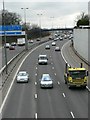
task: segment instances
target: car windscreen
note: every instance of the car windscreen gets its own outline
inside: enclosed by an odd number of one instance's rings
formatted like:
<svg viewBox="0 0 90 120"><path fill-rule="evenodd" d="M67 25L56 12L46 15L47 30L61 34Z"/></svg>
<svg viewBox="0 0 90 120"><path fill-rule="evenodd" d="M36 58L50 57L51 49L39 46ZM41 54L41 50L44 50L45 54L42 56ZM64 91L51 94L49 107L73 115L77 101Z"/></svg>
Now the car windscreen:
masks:
<svg viewBox="0 0 90 120"><path fill-rule="evenodd" d="M19 73L19 76L26 76L28 74L24 73Z"/></svg>
<svg viewBox="0 0 90 120"><path fill-rule="evenodd" d="M48 59L45 57L40 57L39 59L44 60Z"/></svg>
<svg viewBox="0 0 90 120"><path fill-rule="evenodd" d="M43 76L42 81L51 81L51 78L48 76L44 77Z"/></svg>

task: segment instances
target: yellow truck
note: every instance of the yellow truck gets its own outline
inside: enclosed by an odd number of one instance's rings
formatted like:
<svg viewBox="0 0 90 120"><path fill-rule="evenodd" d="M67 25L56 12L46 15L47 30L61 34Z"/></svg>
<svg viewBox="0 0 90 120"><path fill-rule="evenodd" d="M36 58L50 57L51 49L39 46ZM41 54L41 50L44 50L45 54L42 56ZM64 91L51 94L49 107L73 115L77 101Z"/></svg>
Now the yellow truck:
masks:
<svg viewBox="0 0 90 120"><path fill-rule="evenodd" d="M81 62L81 67L77 68L74 68L70 66L66 63L64 76L65 82L65 84L67 84L69 88L74 87L81 87L86 88L88 80L88 76L87 78L88 75L88 71L84 68L83 69L82 64Z"/></svg>

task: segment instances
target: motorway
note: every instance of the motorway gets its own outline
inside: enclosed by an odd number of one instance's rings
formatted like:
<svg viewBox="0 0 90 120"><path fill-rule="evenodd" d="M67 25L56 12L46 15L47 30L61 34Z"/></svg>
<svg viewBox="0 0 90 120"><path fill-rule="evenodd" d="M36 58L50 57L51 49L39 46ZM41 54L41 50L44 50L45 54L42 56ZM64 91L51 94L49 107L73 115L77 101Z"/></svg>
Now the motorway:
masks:
<svg viewBox="0 0 90 120"><path fill-rule="evenodd" d="M3 109L2 116L4 118L49 118L88 118L88 93L87 89L68 89L67 85L64 82L64 72L65 62L62 57L61 52L56 52L54 46L51 46L51 42L48 43L50 45L51 49L49 50L45 50L45 46L47 43L46 43L42 45L32 52L31 53L27 58L21 67L20 70L27 70L30 75L30 79L29 83L24 83L20 84L16 83L16 80L15 80L13 85L6 102ZM44 73L49 73L51 76L53 80L54 84L54 88L52 89L42 89L40 88L39 79L42 77L40 76ZM49 60L48 65L38 65L38 55L40 54L47 54ZM56 41L56 44L62 48L62 47L67 41L63 40L65 41ZM67 61L71 62L71 64L75 65L79 63L73 62L72 57L70 58L67 53L66 55L69 57L67 57ZM64 54L66 53L68 48L64 47L66 48L62 50Z"/></svg>

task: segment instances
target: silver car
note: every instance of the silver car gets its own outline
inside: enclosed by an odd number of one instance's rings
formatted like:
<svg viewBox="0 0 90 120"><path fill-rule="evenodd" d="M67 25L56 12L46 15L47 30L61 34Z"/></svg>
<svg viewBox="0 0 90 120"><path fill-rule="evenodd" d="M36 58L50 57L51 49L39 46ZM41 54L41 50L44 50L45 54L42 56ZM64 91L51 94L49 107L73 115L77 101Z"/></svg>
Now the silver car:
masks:
<svg viewBox="0 0 90 120"><path fill-rule="evenodd" d="M52 46L56 46L56 43L54 42L52 42Z"/></svg>
<svg viewBox="0 0 90 120"><path fill-rule="evenodd" d="M40 87L43 88L50 88L48 87L53 88L53 81L49 74L43 74L40 80Z"/></svg>
<svg viewBox="0 0 90 120"><path fill-rule="evenodd" d="M29 80L29 74L25 71L20 71L17 75L17 82L28 82Z"/></svg>
<svg viewBox="0 0 90 120"><path fill-rule="evenodd" d="M60 51L60 50L59 46L56 46L55 51Z"/></svg>

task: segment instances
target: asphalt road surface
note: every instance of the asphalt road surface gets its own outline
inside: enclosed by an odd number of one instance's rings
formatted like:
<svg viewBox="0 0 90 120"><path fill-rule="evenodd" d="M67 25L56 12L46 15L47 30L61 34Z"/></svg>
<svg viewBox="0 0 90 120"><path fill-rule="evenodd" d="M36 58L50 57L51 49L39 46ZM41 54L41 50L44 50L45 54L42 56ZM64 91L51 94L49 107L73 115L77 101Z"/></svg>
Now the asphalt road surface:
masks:
<svg viewBox="0 0 90 120"><path fill-rule="evenodd" d="M51 42L48 43L50 46L50 50L45 50L45 46L47 43L43 45L39 47L29 55L20 69L21 70L25 70L29 72L30 78L29 83L16 83L16 80L15 80L12 88L9 95L5 105L4 106L2 114L3 119L4 118L35 118L33 117L40 118L88 118L88 93L87 89L69 89L65 83L64 82L64 72L65 62L62 57L61 54L61 52L56 52L55 50L55 46L53 46L52 47ZM49 73L52 78L54 83L54 87L51 89L42 89L40 88L39 79L42 77L40 76L44 73ZM48 65L38 65L38 55L41 54L47 54L49 60L48 61ZM57 46L60 46L60 49L66 41L65 40L63 41L56 41ZM72 58L68 57L70 62L72 62ZM76 64L75 65L77 64L73 62L72 64Z"/></svg>

